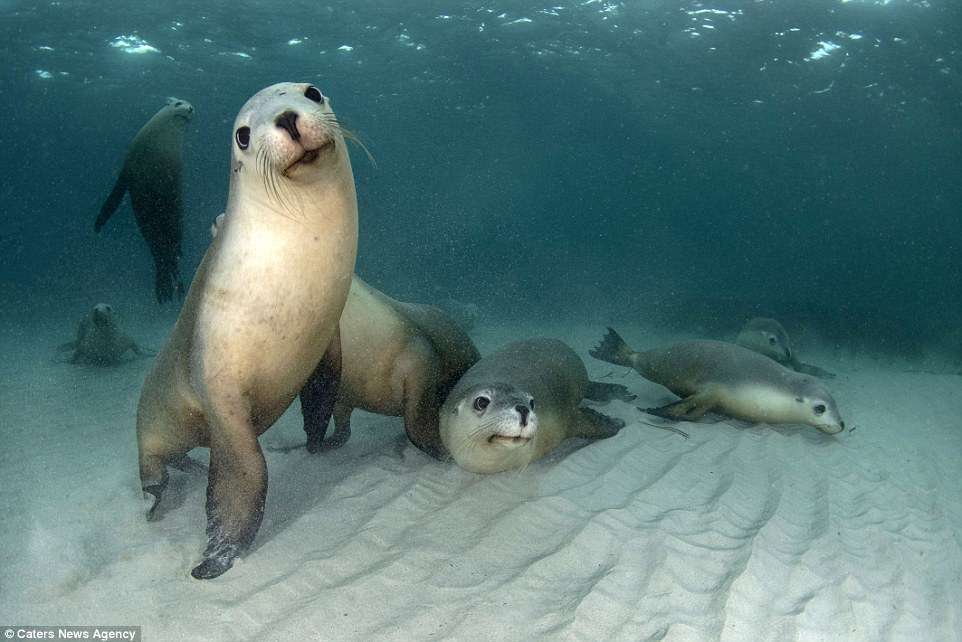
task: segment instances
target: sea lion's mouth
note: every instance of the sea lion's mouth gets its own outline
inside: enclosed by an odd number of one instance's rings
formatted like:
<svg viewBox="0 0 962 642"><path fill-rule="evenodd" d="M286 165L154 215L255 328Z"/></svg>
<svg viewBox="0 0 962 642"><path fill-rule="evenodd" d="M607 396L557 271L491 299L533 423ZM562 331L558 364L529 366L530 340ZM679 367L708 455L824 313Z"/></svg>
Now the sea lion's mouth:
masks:
<svg viewBox="0 0 962 642"><path fill-rule="evenodd" d="M322 152L325 152L334 147L335 141L331 138L317 148L311 149L305 149L303 154L291 163L284 171L285 174L298 166L304 166L312 164L318 159Z"/></svg>
<svg viewBox="0 0 962 642"><path fill-rule="evenodd" d="M509 436L496 434L489 437L488 442L492 444L498 444L508 446L520 446L529 442L531 438L519 436Z"/></svg>

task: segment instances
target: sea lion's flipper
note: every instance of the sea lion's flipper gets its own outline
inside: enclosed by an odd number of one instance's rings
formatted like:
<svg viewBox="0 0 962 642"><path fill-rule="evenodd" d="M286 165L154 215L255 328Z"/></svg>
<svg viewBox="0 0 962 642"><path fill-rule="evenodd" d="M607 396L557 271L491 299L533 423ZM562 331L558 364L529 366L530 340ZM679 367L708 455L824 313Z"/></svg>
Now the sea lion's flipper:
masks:
<svg viewBox="0 0 962 642"><path fill-rule="evenodd" d="M439 460L448 455L440 436L440 420L439 416L440 402L437 393L437 375L439 371L438 357L428 342L424 341L412 345L410 349L413 361L405 366L404 389L404 421L406 434L411 442L422 451Z"/></svg>
<svg viewBox="0 0 962 642"><path fill-rule="evenodd" d="M177 264L177 256L155 260L155 294L158 302L163 303L172 300L175 294L179 298L183 298L184 294L184 286L179 272L179 268Z"/></svg>
<svg viewBox="0 0 962 642"><path fill-rule="evenodd" d="M238 409L218 418L220 425L212 425L206 511L208 542L203 556L204 560L190 572L195 579L214 579L230 569L237 557L244 553L252 543L262 520L267 490L267 474L266 463L253 426L242 410Z"/></svg>
<svg viewBox="0 0 962 642"><path fill-rule="evenodd" d="M835 378L835 374L816 366L797 361L794 361L792 365L796 371L805 374L825 379L830 379Z"/></svg>
<svg viewBox="0 0 962 642"><path fill-rule="evenodd" d="M637 408L649 414L668 419L690 421L698 421L708 412L712 409L713 405L711 396L703 394L695 394L684 399L656 408Z"/></svg>
<svg viewBox="0 0 962 642"><path fill-rule="evenodd" d="M589 381L585 394L585 398L591 401L600 402L610 401L616 399L628 402L635 399L636 395L630 393L625 385Z"/></svg>
<svg viewBox="0 0 962 642"><path fill-rule="evenodd" d="M625 426L625 422L621 420L596 411L590 408L580 407L578 410L578 419L577 424L574 428L572 436L584 437L594 439L601 439L611 437L615 435Z"/></svg>
<svg viewBox="0 0 962 642"><path fill-rule="evenodd" d="M307 436L307 450L311 453L315 453L322 449L322 445L335 404L341 369L341 345L339 328L337 329L324 355L300 392L301 407L303 418L303 428Z"/></svg>
<svg viewBox="0 0 962 642"><path fill-rule="evenodd" d="M124 180L122 172L115 183L111 192L102 206L99 214L95 222L95 232L99 232L100 230L116 210L119 206L127 190L127 186Z"/></svg>
<svg viewBox="0 0 962 642"><path fill-rule="evenodd" d="M321 447L322 451L327 451L337 449L344 445L349 439L351 435L351 431L350 420L353 408L344 404L336 403L334 407L334 423L335 429L331 438L323 440Z"/></svg>
<svg viewBox="0 0 962 642"><path fill-rule="evenodd" d="M589 351L590 356L600 360L618 365L630 367L634 367L634 353L617 332L612 328L608 326L607 333L598 345Z"/></svg>

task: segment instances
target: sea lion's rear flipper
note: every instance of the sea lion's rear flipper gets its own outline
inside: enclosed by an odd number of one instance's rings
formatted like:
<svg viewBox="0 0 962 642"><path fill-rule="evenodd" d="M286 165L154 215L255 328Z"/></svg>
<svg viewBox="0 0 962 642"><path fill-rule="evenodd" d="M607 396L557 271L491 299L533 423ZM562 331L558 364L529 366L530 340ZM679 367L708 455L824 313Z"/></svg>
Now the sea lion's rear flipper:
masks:
<svg viewBox="0 0 962 642"><path fill-rule="evenodd" d="M195 579L209 579L217 577L231 568L235 560L249 548L255 537L263 516L267 487L267 472L265 460L248 413L239 408L227 412L220 412L211 427L210 461L207 494L207 543L202 562L190 572Z"/></svg>
<svg viewBox="0 0 962 642"><path fill-rule="evenodd" d="M331 438L322 440L321 449L327 451L337 449L343 446L349 439L351 435L351 431L350 420L353 408L344 404L338 404L336 403L334 407L334 423L335 429Z"/></svg>
<svg viewBox="0 0 962 642"><path fill-rule="evenodd" d="M713 408L711 396L699 393L678 401L656 408L637 408L645 413L668 419L690 421L698 421Z"/></svg>
<svg viewBox="0 0 962 642"><path fill-rule="evenodd" d="M589 351L590 356L597 359L618 365L630 367L634 366L634 353L617 332L612 328L608 326L607 333L598 345Z"/></svg>
<svg viewBox="0 0 962 642"><path fill-rule="evenodd" d="M589 381L585 394L585 399L597 402L604 402L616 399L629 402L635 399L636 395L630 393L624 385L619 384L605 383L593 381Z"/></svg>
<svg viewBox="0 0 962 642"><path fill-rule="evenodd" d="M175 295L179 298L183 298L184 292L184 286L180 276L177 256L155 260L155 295L159 304L172 300Z"/></svg>
<svg viewBox="0 0 962 642"><path fill-rule="evenodd" d="M797 361L793 362L794 369L798 372L824 379L833 379L836 375L833 373L813 365L804 363Z"/></svg>
<svg viewBox="0 0 962 642"><path fill-rule="evenodd" d="M615 435L625 426L625 422L621 420L596 411L590 408L581 407L578 410L578 417L577 424L574 428L572 436L583 437L593 439L602 439L611 437Z"/></svg>
<svg viewBox="0 0 962 642"><path fill-rule="evenodd" d="M102 206L99 214L95 222L95 232L99 232L106 222L113 214L119 206L127 190L122 173L116 181L111 192Z"/></svg>
<svg viewBox="0 0 962 642"><path fill-rule="evenodd" d="M307 449L311 454L321 450L330 419L334 409L341 372L341 344L339 327L335 333L324 355L303 387L300 393L301 408L303 417L303 428L307 436Z"/></svg>

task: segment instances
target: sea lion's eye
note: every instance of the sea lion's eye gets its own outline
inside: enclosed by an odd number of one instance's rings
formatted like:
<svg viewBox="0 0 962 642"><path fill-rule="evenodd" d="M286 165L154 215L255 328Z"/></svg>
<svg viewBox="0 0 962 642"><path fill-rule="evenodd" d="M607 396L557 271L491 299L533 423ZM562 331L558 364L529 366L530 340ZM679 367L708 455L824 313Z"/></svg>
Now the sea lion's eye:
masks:
<svg viewBox="0 0 962 642"><path fill-rule="evenodd" d="M769 337L769 341L770 345L776 345L776 341L775 337Z"/></svg>
<svg viewBox="0 0 962 642"><path fill-rule="evenodd" d="M482 395L475 398L473 403L473 407L476 411L481 412L485 410L490 404L490 399L487 397Z"/></svg>
<svg viewBox="0 0 962 642"><path fill-rule="evenodd" d="M313 86L310 86L305 90L304 95L305 97L312 101L320 104L324 104L324 97L321 93L320 90Z"/></svg>
<svg viewBox="0 0 962 642"><path fill-rule="evenodd" d="M238 129L236 132L235 136L238 147L242 150L248 149L250 142L250 128L245 126Z"/></svg>
<svg viewBox="0 0 962 642"><path fill-rule="evenodd" d="M823 415L826 410L826 406L823 404L817 404L813 409L816 415Z"/></svg>

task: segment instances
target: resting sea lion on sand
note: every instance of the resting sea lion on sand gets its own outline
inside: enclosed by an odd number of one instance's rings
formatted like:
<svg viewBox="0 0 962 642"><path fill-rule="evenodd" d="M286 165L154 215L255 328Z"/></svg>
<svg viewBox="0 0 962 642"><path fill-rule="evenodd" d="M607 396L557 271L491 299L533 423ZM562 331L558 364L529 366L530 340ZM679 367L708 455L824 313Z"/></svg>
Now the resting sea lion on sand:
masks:
<svg viewBox="0 0 962 642"><path fill-rule="evenodd" d="M562 341L539 338L514 342L483 358L465 373L450 392L440 411L440 435L445 447L458 465L472 472L491 473L522 467L548 453L569 437L602 438L613 436L625 424L621 421L580 405L583 400L606 401L615 398L629 400L635 398L621 385L590 382L584 364L575 352Z"/></svg>
<svg viewBox="0 0 962 642"><path fill-rule="evenodd" d="M615 364L633 368L645 378L664 386L683 399L677 402L645 411L665 418L696 421L712 411L738 419L761 423L811 425L828 434L836 434L844 429L835 401L823 384L814 378L784 368L773 360L735 344L716 341L689 341L658 349L635 353L612 328L597 347L589 352L592 357Z"/></svg>
<svg viewBox="0 0 962 642"><path fill-rule="evenodd" d="M80 323L78 327L76 340L59 346L58 350L73 350L69 363L105 366L120 364L128 351L137 356L153 356L152 352L144 350L132 339L121 330L113 309L109 304L99 303L93 307Z"/></svg>
<svg viewBox="0 0 962 642"><path fill-rule="evenodd" d="M792 347L788 334L782 325L776 319L757 317L748 321L738 334L735 342L739 345L764 355L795 371L827 379L834 378L834 374L813 365L803 363L798 360Z"/></svg>
<svg viewBox="0 0 962 642"><path fill-rule="evenodd" d="M170 97L167 104L148 121L137 134L128 148L120 174L110 194L103 205L95 223L95 231L99 231L119 206L125 194L129 192L137 224L150 249L155 265L155 294L159 302L170 300L175 292L182 297L183 288L178 265L181 251L182 229L182 145L184 131L193 114L193 106L185 101Z"/></svg>
<svg viewBox="0 0 962 642"><path fill-rule="evenodd" d="M226 571L253 541L263 516L268 474L258 439L287 409L314 371L326 371L331 393L327 402L332 404L339 365L337 327L351 281L357 246L357 207L354 180L342 130L328 102L317 88L307 83L279 83L257 93L241 108L233 127L230 184L225 221L197 271L175 328L145 382L138 410L137 427L141 481L148 504L148 518L154 518L167 481L166 465L198 446L211 448L207 498L207 544L203 562L191 571L195 578L212 578Z"/></svg>

